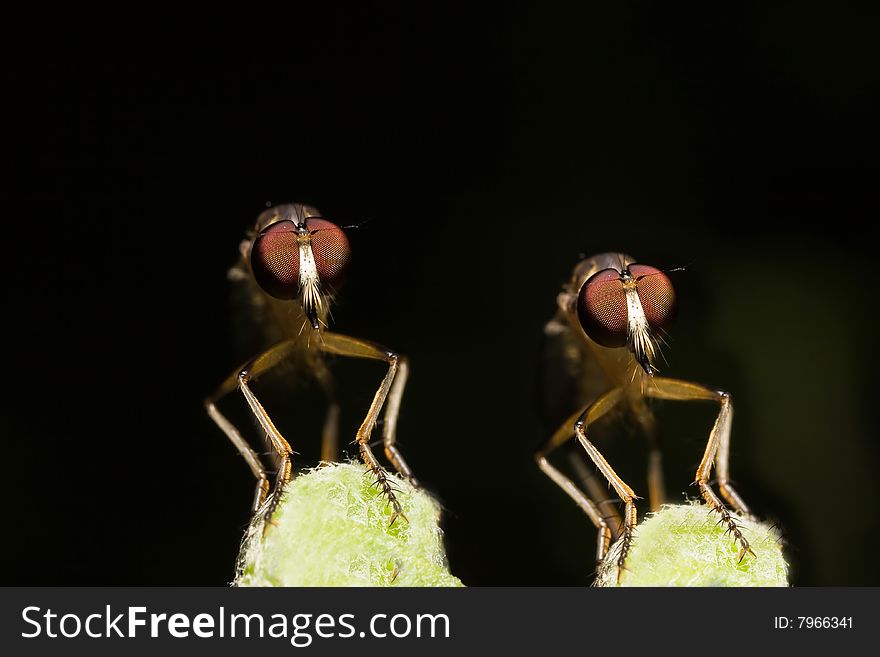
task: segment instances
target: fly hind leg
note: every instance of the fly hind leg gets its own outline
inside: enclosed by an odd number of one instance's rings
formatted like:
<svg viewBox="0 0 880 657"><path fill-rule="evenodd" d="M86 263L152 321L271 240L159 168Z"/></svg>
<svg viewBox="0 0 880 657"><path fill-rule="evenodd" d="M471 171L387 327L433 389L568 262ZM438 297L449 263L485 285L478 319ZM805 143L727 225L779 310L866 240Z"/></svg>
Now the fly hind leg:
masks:
<svg viewBox="0 0 880 657"><path fill-rule="evenodd" d="M312 365L312 371L323 392L328 404L322 430L321 459L322 463L332 463L337 461L339 457L338 434L340 407L337 396L334 378L326 364L322 358L314 358Z"/></svg>
<svg viewBox="0 0 880 657"><path fill-rule="evenodd" d="M632 411L638 424L648 443L648 466L647 475L649 508L653 512L658 511L665 501L665 487L662 466L662 454L659 444L654 414L642 397L636 397L631 400Z"/></svg>

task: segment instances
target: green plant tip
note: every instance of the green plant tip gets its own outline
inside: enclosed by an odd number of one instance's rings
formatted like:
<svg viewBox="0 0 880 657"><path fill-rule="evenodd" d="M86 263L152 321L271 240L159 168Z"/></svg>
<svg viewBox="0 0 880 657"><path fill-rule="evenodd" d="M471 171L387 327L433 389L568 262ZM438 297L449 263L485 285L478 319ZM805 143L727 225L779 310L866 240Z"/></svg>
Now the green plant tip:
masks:
<svg viewBox="0 0 880 657"><path fill-rule="evenodd" d="M718 521L720 516L704 505L696 503L664 506L638 525L619 583L617 563L621 542L615 543L600 568L596 578L595 586L680 586L771 587L788 586L788 566L783 556L780 533L773 526L755 520L734 515L741 531L750 544L755 556L747 554L738 562L739 547Z"/></svg>
<svg viewBox="0 0 880 657"><path fill-rule="evenodd" d="M398 518L390 525L393 512L387 500L374 485L375 476L359 463L325 464L295 477L286 487L269 525L263 531L264 523L259 517L253 521L244 539L239 560L239 574L233 584L239 586L464 586L449 572L444 549L439 506L431 496L392 474L388 474L406 518Z"/></svg>

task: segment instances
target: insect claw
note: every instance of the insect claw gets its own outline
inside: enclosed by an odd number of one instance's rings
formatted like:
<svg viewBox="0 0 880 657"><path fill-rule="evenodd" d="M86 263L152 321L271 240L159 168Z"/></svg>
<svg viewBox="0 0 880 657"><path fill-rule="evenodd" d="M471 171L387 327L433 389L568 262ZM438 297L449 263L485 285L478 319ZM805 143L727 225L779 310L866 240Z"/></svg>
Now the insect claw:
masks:
<svg viewBox="0 0 880 657"><path fill-rule="evenodd" d="M408 523L408 519L401 509L393 513L388 524L390 528L398 518L402 518Z"/></svg>
<svg viewBox="0 0 880 657"><path fill-rule="evenodd" d="M738 563L742 561L746 554L750 554L752 558L757 559L757 557L753 551L750 546L747 545L741 549L739 556Z"/></svg>

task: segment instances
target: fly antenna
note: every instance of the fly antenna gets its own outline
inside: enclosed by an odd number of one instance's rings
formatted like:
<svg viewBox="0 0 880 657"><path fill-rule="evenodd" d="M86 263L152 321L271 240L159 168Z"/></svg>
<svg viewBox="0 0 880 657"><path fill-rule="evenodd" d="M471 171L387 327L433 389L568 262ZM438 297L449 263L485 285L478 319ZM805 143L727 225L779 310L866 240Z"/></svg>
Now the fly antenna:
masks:
<svg viewBox="0 0 880 657"><path fill-rule="evenodd" d="M345 226L341 226L342 230L353 229L351 228L357 229L362 227L369 222L370 222L370 218L368 218L356 224L347 225Z"/></svg>
<svg viewBox="0 0 880 657"><path fill-rule="evenodd" d="M674 272L685 271L689 270L692 263L685 265L671 268L659 269L655 272L645 274L638 276L636 280L639 281L647 277L654 276L660 273L666 274Z"/></svg>
<svg viewBox="0 0 880 657"><path fill-rule="evenodd" d="M360 228L370 220L366 219L366 220L362 221L357 224L348 225L339 227L340 229L345 230L355 228ZM323 228L318 228L310 231L309 234L313 235L318 232L329 229Z"/></svg>
<svg viewBox="0 0 880 657"><path fill-rule="evenodd" d="M671 268L664 269L660 270L665 273L669 273L681 271L686 271L692 268L693 262L684 265Z"/></svg>

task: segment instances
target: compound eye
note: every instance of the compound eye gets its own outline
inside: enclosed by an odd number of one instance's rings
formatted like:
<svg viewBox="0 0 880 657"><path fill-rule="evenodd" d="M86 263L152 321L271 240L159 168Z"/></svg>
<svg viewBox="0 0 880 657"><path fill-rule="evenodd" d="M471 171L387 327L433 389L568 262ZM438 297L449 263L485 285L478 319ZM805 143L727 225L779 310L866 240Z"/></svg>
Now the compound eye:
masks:
<svg viewBox="0 0 880 657"><path fill-rule="evenodd" d="M350 253L349 241L344 231L334 223L320 218L308 218L305 224L311 234L311 245L316 267L322 284L337 289L342 283L349 263Z"/></svg>
<svg viewBox="0 0 880 657"><path fill-rule="evenodd" d="M577 306L579 320L586 334L594 341L602 346L614 348L625 346L627 339L628 318L626 296L619 272L614 269L606 269L593 274L583 285L578 295Z"/></svg>
<svg viewBox="0 0 880 657"><path fill-rule="evenodd" d="M629 266L629 270L636 282L636 289L645 317L652 329L667 329L674 319L676 308L676 298L674 289L670 280L665 273L658 269L647 265L634 264Z"/></svg>
<svg viewBox="0 0 880 657"><path fill-rule="evenodd" d="M290 220L282 220L271 225L261 231L254 241L251 251L251 265L256 281L264 291L275 298L287 300L297 298L299 287L299 249L295 223Z"/></svg>

